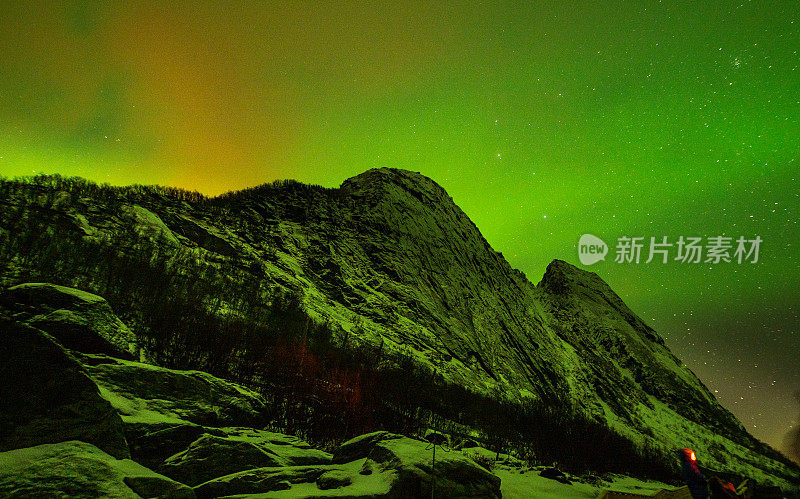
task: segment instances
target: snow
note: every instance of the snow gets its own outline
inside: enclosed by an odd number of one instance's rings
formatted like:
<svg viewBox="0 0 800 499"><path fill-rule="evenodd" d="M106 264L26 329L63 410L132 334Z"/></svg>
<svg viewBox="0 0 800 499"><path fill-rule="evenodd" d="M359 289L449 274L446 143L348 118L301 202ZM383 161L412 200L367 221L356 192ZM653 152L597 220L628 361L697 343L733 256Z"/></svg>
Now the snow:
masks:
<svg viewBox="0 0 800 499"><path fill-rule="evenodd" d="M233 495L228 497L244 497L254 499L312 497L371 497L388 493L394 478L393 472L374 472L365 476L359 473L367 458L363 458L352 462L332 467L332 469L340 469L350 476L352 483L342 487L324 490L319 488L315 482L293 483L289 489L272 491L264 493Z"/></svg>
<svg viewBox="0 0 800 499"><path fill-rule="evenodd" d="M501 491L504 498L534 498L551 499L595 498L605 489L647 495L651 495L662 489L672 490L676 488L660 482L643 480L631 477L616 475L612 475L610 480L602 482L600 486L579 482L564 484L555 480L542 477L535 471L522 472L513 469L496 469L492 472L501 478Z"/></svg>

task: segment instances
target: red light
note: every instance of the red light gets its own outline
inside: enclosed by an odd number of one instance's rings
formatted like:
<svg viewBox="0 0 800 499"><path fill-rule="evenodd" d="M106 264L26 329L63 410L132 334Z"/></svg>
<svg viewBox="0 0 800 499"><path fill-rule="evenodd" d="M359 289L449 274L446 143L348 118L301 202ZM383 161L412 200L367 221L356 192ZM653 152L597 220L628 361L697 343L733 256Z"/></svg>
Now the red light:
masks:
<svg viewBox="0 0 800 499"><path fill-rule="evenodd" d="M696 456L694 451L690 451L690 460L694 462L696 461Z"/></svg>

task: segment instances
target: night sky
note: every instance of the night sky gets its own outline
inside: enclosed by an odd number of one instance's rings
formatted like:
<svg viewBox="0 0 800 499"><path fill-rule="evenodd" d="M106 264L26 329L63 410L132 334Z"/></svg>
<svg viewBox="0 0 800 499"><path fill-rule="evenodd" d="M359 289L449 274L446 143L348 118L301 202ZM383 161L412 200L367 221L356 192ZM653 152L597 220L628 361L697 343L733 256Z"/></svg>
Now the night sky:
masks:
<svg viewBox="0 0 800 499"><path fill-rule="evenodd" d="M762 238L758 263L614 263L614 255L590 267L665 338L667 343L754 435L781 449L785 435L799 424L795 392L800 390L800 225L800 11L795 1L743 2L413 2L406 0L391 3L309 1L274 7L270 2L84 2L3 1L0 8L0 174L62 173L114 184L165 184L215 194L287 177L332 187L369 168L387 166L419 171L441 184L479 227L493 247L537 283L551 258L561 258L578 265L577 242L582 233L593 233L613 246L622 235L675 240L681 236Z"/></svg>

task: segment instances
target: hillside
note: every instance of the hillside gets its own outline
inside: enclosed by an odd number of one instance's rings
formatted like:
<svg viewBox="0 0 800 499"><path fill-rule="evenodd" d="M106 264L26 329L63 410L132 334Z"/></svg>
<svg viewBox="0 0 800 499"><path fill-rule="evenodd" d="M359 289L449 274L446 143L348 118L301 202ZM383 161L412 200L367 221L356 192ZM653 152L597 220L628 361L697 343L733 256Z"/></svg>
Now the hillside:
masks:
<svg viewBox="0 0 800 499"><path fill-rule="evenodd" d="M657 462L672 470L676 448L692 447L707 467L788 487L799 476L797 468L751 436L650 328L596 275L555 259L536 286L491 248L477 228L438 184L418 173L384 168L366 171L333 190L284 181L210 199L181 191L146 187L108 188L77 180L48 177L25 182L4 180L0 191L0 272L3 288L23 282L50 282L92 291L107 298L135 335L134 357L173 368L202 369L260 389L277 403L274 416L286 426L324 426L314 415L332 406L346 417L332 425L347 437L383 426L404 426L419 421L517 448L527 442L539 457L552 457L568 465L591 468L603 463L612 469ZM608 455L608 444L620 445L619 456Z"/></svg>

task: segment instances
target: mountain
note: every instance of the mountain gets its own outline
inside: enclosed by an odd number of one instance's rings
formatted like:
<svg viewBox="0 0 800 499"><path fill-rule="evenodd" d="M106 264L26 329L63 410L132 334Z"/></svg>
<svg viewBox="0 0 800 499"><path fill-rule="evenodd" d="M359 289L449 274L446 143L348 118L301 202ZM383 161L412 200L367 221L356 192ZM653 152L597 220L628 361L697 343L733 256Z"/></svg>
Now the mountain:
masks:
<svg viewBox="0 0 800 499"><path fill-rule="evenodd" d="M4 180L0 186L0 285L42 281L85 289L106 297L140 339L135 356L170 367L202 369L250 385L270 386L283 406L283 420L303 402L320 410L335 407L350 418L339 425L346 434L415 419L512 445L528 442L536 455L589 466L610 462L623 466L650 459L674 470L674 451L685 446L694 449L706 467L784 486L798 481L798 469L769 447L753 438L650 328L595 274L554 259L536 286L492 249L472 222L437 183L419 173L383 168L366 171L333 189L285 181L211 198L170 188L100 186L78 179L39 177L25 181ZM618 457L607 445L619 445Z"/></svg>

